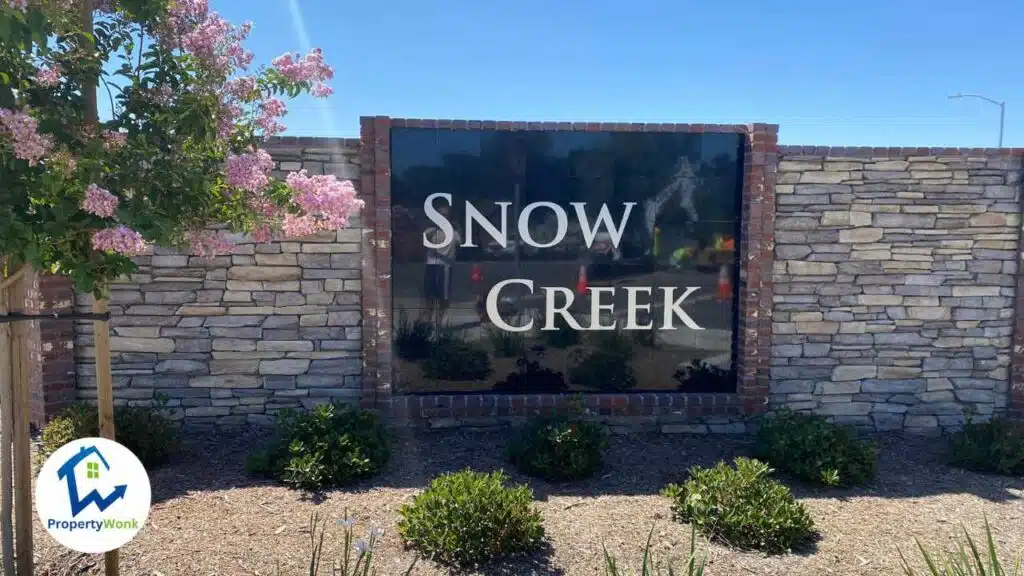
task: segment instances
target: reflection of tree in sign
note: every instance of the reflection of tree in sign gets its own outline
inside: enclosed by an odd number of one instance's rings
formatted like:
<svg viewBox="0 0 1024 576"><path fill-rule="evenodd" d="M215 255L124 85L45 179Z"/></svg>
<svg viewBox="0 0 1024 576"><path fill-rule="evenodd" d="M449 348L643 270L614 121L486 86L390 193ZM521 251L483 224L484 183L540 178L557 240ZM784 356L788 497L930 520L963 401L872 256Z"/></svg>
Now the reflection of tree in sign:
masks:
<svg viewBox="0 0 1024 576"><path fill-rule="evenodd" d="M694 203L694 193L697 188L697 177L693 169L691 161L686 157L680 157L675 174L666 186L655 196L645 201L643 205L646 229L649 234L653 234L656 222L670 201L675 200L688 216L691 224L700 221Z"/></svg>

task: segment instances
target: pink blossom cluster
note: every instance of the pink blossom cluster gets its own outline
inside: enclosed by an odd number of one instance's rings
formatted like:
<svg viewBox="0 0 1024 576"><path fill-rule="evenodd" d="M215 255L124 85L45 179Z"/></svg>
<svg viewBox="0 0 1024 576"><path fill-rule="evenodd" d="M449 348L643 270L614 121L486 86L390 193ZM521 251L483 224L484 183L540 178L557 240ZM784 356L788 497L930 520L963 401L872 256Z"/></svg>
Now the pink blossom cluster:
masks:
<svg viewBox="0 0 1024 576"><path fill-rule="evenodd" d="M192 252L201 257L207 258L230 253L232 248L232 243L224 234L206 230L194 231L185 233L185 238L189 242Z"/></svg>
<svg viewBox="0 0 1024 576"><path fill-rule="evenodd" d="M60 83L61 71L59 64L52 67L41 67L38 71L36 77L37 84L43 87L53 87Z"/></svg>
<svg viewBox="0 0 1024 576"><path fill-rule="evenodd" d="M235 102L231 101L222 101L220 105L220 109L217 116L217 127L216 132L218 138L223 139L229 138L236 132L236 121L241 117L243 112L241 107Z"/></svg>
<svg viewBox="0 0 1024 576"><path fill-rule="evenodd" d="M169 86L161 85L162 86L157 86L149 90L149 97L153 102L164 105L169 104L173 98L173 91Z"/></svg>
<svg viewBox="0 0 1024 576"><path fill-rule="evenodd" d="M73 172L78 164L75 159L68 151L59 151L50 156L47 164L65 172Z"/></svg>
<svg viewBox="0 0 1024 576"><path fill-rule="evenodd" d="M314 82L313 95L317 97L325 97L333 93L332 89L323 83L332 79L334 74L333 68L325 63L321 49L317 48L310 51L306 56L302 57L297 53L286 53L273 60L272 65L286 78L294 82Z"/></svg>
<svg viewBox="0 0 1024 576"><path fill-rule="evenodd" d="M275 136L285 131L286 127L276 119L287 115L287 109L286 105L281 99L271 97L261 102L259 106L260 113L256 122L265 137Z"/></svg>
<svg viewBox="0 0 1024 576"><path fill-rule="evenodd" d="M104 142L104 149L110 150L119 148L125 145L127 141L127 134L116 131L107 131L103 134Z"/></svg>
<svg viewBox="0 0 1024 576"><path fill-rule="evenodd" d="M146 254L150 248L139 232L122 225L115 228L108 228L96 231L92 237L92 246L94 250L118 252L127 256L136 256Z"/></svg>
<svg viewBox="0 0 1024 576"><path fill-rule="evenodd" d="M38 123L25 111L14 111L7 109L0 109L0 127L4 128L12 137L15 157L28 161L30 166L34 166L51 151L53 144L52 138L48 135L38 133Z"/></svg>
<svg viewBox="0 0 1024 576"><path fill-rule="evenodd" d="M225 93L237 100L248 100L250 96L256 87L256 78L249 76L243 76L229 80L225 85Z"/></svg>
<svg viewBox="0 0 1024 576"><path fill-rule="evenodd" d="M163 41L192 55L213 69L228 76L236 68L246 69L252 62L253 54L243 48L242 44L251 31L251 23L235 26L226 21L216 12L210 12L208 0L172 0L168 10L168 29L162 32Z"/></svg>
<svg viewBox="0 0 1024 576"><path fill-rule="evenodd" d="M98 216L106 218L111 218L115 215L119 202L119 198L108 191L99 187L95 184L90 184L87 189L85 198L81 206L83 210Z"/></svg>
<svg viewBox="0 0 1024 576"><path fill-rule="evenodd" d="M253 240L259 243L269 242L273 237L273 233L271 227L266 224L261 224L263 225L256 226L251 235Z"/></svg>
<svg viewBox="0 0 1024 576"><path fill-rule="evenodd" d="M17 9L23 11L27 10L27 0L5 0L4 4L9 8Z"/></svg>
<svg viewBox="0 0 1024 576"><path fill-rule="evenodd" d="M256 193L263 189L270 181L270 172L273 168L273 159L265 150L261 149L242 154L228 154L225 162L226 180L229 186Z"/></svg>
<svg viewBox="0 0 1024 576"><path fill-rule="evenodd" d="M282 224L282 230L287 237L301 237L325 230L337 230L345 227L351 215L363 207L364 202L356 197L356 191L351 181L340 181L333 175L318 175L310 176L304 170L288 174L286 182L295 192L294 203L304 212L300 215L287 215Z"/></svg>

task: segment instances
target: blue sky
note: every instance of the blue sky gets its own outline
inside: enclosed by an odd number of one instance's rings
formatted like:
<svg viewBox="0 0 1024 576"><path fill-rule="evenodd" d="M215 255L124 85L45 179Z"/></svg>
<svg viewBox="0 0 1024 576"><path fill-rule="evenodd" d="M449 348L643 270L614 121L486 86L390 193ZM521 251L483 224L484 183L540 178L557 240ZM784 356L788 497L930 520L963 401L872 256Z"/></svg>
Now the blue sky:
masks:
<svg viewBox="0 0 1024 576"><path fill-rule="evenodd" d="M728 123L779 122L781 144L904 146L996 146L998 139L999 107L979 100L948 100L947 94L976 92L1007 103L1004 146L1024 146L1024 3L1017 0L863 0L845 3L810 0L628 0L517 0L512 2L480 0L211 0L212 6L232 22L254 21L249 47L264 64L284 52L320 47L336 71L334 96L322 103L308 98L292 102L286 123L292 136L357 136L359 115L504 120Z"/></svg>

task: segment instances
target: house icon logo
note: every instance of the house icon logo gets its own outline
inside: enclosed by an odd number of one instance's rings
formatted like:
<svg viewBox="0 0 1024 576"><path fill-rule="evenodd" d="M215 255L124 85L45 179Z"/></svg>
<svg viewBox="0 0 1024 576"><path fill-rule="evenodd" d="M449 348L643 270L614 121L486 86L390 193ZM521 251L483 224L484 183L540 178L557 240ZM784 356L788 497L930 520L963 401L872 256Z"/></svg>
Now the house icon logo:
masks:
<svg viewBox="0 0 1024 576"><path fill-rule="evenodd" d="M134 538L147 520L151 502L151 490L148 476L142 464L132 452L116 442L101 438L87 438L70 442L53 453L43 465L36 483L36 506L41 522L50 534L62 545L78 552L89 553L101 553L119 548Z"/></svg>

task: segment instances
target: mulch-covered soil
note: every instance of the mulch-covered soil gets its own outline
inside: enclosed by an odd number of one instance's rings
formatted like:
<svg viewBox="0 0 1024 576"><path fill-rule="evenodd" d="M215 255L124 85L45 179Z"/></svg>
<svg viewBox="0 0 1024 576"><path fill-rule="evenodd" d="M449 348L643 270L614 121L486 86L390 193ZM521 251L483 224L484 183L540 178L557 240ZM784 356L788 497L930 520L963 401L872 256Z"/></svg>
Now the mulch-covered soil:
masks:
<svg viewBox="0 0 1024 576"><path fill-rule="evenodd" d="M394 529L399 508L438 474L470 466L480 471L507 467L502 458L508 431L406 432L402 433L387 472L354 488L311 495L252 479L244 473L244 457L261 439L254 433L191 440L178 462L150 473L155 501L146 527L121 553L121 575L308 575L309 519L312 512L339 519L347 508L361 532L377 527L386 530L375 557L379 576L401 575L416 555L404 549ZM915 537L935 547L947 546L962 522L979 538L986 515L1001 549L1016 554L1024 548L1024 479L979 475L943 465L940 441L880 438L880 474L869 487L847 490L819 490L789 482L797 496L806 504L822 535L812 552L771 557L710 545L708 575L901 575L897 546L916 562ZM510 472L515 480L531 483L544 518L549 547L533 557L482 568L475 573L493 575L602 575L602 544L638 573L641 548L653 525L653 547L661 557L687 556L691 529L670 519L669 502L658 493L666 483L682 479L687 468L746 453L746 442L736 438L646 435L613 437L604 469L592 480L557 487ZM102 574L103 557L74 554L61 548L36 522L37 575ZM428 562L420 562L412 573L420 576L449 574L448 570ZM337 557L342 528L331 525L327 540L331 557Z"/></svg>

